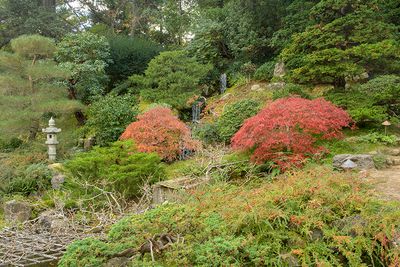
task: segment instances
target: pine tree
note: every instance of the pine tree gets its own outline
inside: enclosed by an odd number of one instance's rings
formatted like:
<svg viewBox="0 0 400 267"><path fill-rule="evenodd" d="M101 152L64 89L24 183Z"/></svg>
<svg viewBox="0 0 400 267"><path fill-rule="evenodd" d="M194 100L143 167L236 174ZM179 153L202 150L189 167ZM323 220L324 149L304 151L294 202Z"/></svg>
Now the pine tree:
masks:
<svg viewBox="0 0 400 267"><path fill-rule="evenodd" d="M0 119L0 129L1 137L18 134L24 136L28 135L31 140L35 138L39 128L41 119L47 114L56 115L71 111L78 107L78 103L67 99L66 89L59 82L67 76L67 73L59 68L51 58L55 50L55 45L52 39L38 35L23 35L11 41L11 46L13 53L3 52L0 55L0 104L1 108Z"/></svg>

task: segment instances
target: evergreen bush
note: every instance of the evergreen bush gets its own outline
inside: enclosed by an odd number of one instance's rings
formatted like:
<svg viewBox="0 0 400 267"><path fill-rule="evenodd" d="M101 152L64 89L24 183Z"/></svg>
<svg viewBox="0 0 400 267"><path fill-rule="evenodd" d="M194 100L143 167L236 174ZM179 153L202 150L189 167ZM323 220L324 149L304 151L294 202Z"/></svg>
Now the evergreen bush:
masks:
<svg viewBox="0 0 400 267"><path fill-rule="evenodd" d="M260 104L256 101L251 99L246 99L239 101L227 106L226 107L217 122L217 126L218 134L221 140L226 143L229 143L232 137L240 128L245 120L257 114L260 108Z"/></svg>
<svg viewBox="0 0 400 267"><path fill-rule="evenodd" d="M138 113L136 104L137 102L136 98L130 95L118 96L111 94L101 98L92 103L87 112L87 121L85 126L88 131L96 136L96 143L102 146L106 145L117 140L128 124L135 120Z"/></svg>
<svg viewBox="0 0 400 267"><path fill-rule="evenodd" d="M254 79L258 80L262 80L269 81L273 78L274 71L276 62L274 61L268 61L259 67L256 71L254 75Z"/></svg>
<svg viewBox="0 0 400 267"><path fill-rule="evenodd" d="M154 153L146 153L138 152L132 141L125 142L119 141L114 143L109 147L96 147L91 151L79 154L65 164L66 170L75 178L79 180L85 180L98 186L110 190L123 194L127 197L133 197L138 195L143 184L146 183L152 184L160 180L164 177L164 168L158 155Z"/></svg>

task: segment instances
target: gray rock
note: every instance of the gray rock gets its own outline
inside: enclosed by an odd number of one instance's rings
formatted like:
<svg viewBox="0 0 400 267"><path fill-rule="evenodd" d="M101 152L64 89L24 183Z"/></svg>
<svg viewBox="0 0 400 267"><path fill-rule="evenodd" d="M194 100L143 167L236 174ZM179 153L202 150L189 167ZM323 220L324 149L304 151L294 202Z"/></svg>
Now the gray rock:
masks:
<svg viewBox="0 0 400 267"><path fill-rule="evenodd" d="M4 214L6 221L13 222L25 222L29 220L30 219L32 210L29 204L23 202L15 201L17 200L13 200L6 202L4 206Z"/></svg>
<svg viewBox="0 0 400 267"><path fill-rule="evenodd" d="M346 170L347 169L353 169L357 167L357 163L356 165L352 160L348 159L340 166L341 168Z"/></svg>
<svg viewBox="0 0 400 267"><path fill-rule="evenodd" d="M333 157L333 167L339 169L343 169L342 165L347 161L349 160L353 162L356 166L353 168L360 170L375 169L374 161L372 156L367 154L340 154Z"/></svg>
<svg viewBox="0 0 400 267"><path fill-rule="evenodd" d="M251 86L251 90L254 91L260 91L261 90L261 86L259 84L255 84Z"/></svg>
<svg viewBox="0 0 400 267"><path fill-rule="evenodd" d="M286 70L284 62L281 61L275 64L274 72L273 76L279 78L281 78L285 76L286 72Z"/></svg>
<svg viewBox="0 0 400 267"><path fill-rule="evenodd" d="M392 156L400 156L400 149L396 148L393 148L389 149L384 149L382 152L385 154Z"/></svg>
<svg viewBox="0 0 400 267"><path fill-rule="evenodd" d="M353 76L349 76L345 77L345 83L346 81L345 87L346 89L352 86L353 85L363 81L365 81L369 78L369 74L366 72L365 72L358 75Z"/></svg>
<svg viewBox="0 0 400 267"><path fill-rule="evenodd" d="M42 212L38 218L38 224L41 231L50 232L63 232L68 231L68 219L64 216L60 214L54 213L53 211L49 210L49 211Z"/></svg>
<svg viewBox="0 0 400 267"><path fill-rule="evenodd" d="M267 85L267 89L273 90L277 90L282 89L284 88L286 84L283 82L273 82L275 83L270 83Z"/></svg>
<svg viewBox="0 0 400 267"><path fill-rule="evenodd" d="M105 263L103 267L123 267L128 266L129 258L125 257L116 257L111 259L106 263Z"/></svg>
<svg viewBox="0 0 400 267"><path fill-rule="evenodd" d="M65 180L65 175L59 173L57 174L56 174L52 177L51 182L52 188L57 190L60 189L63 184Z"/></svg>

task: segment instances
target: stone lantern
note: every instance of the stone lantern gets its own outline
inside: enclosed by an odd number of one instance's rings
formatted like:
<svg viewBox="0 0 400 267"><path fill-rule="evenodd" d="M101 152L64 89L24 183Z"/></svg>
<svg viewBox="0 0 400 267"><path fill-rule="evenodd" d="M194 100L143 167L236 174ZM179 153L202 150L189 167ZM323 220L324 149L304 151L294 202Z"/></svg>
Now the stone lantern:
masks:
<svg viewBox="0 0 400 267"><path fill-rule="evenodd" d="M385 135L387 135L387 127L391 125L391 123L390 122L386 120L386 122L385 120L382 124L385 128Z"/></svg>
<svg viewBox="0 0 400 267"><path fill-rule="evenodd" d="M55 159L56 161L56 147L59 143L57 140L57 133L61 132L61 129L55 127L55 121L51 116L51 119L49 121L49 126L41 131L47 134L47 139L45 143L47 146L48 144L48 151L49 159L54 161Z"/></svg>

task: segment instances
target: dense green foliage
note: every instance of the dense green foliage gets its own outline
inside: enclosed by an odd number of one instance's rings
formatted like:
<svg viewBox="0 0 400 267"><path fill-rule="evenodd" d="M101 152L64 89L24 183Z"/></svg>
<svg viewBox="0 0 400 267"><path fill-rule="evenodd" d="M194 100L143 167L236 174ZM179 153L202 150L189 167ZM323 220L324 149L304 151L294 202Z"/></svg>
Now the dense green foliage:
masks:
<svg viewBox="0 0 400 267"><path fill-rule="evenodd" d="M336 104L347 109L355 121L361 124L368 122L382 123L386 118L394 122L399 122L398 115L400 112L399 100L400 92L400 77L393 75L385 75L383 76L379 76L361 85L356 85L347 90L334 90L327 94L327 98L334 102Z"/></svg>
<svg viewBox="0 0 400 267"><path fill-rule="evenodd" d="M346 78L351 78L366 72L370 74L398 73L400 69L398 27L388 21L382 12L382 4L378 4L375 0L362 1L350 0L342 0L338 1L330 0L328 1L321 1L311 9L310 14L313 25L307 28L301 33L293 35L292 41L283 51L281 56L291 70L291 79L301 83L329 83L344 87Z"/></svg>
<svg viewBox="0 0 400 267"><path fill-rule="evenodd" d="M105 69L111 61L110 58L110 47L105 37L99 36L85 31L84 33L70 34L64 37L60 43L58 43L55 57L58 63L59 62L61 67L69 71L70 75L69 75L67 84L69 92L69 97L72 99L78 99L88 103L91 101L93 96L97 96L104 92L105 87L107 80Z"/></svg>
<svg viewBox="0 0 400 267"><path fill-rule="evenodd" d="M184 237L184 243L175 244L155 256L156 262L152 263L149 253L143 258L134 255L131 264L135 266L244 266L248 265L281 266L311 265L315 263L322 265L360 266L364 265L387 266L398 262L400 250L394 244L397 234L399 210L398 203L385 204L372 198L358 178L348 174L335 174L323 168L319 168L287 175L284 179L271 183L266 182L245 187L226 184L218 184L193 192L187 204L181 205L166 204L142 214L128 217L113 226L106 241L87 239L70 245L59 266L99 265L107 261L107 257L126 248L137 248L147 239L156 234L167 232Z"/></svg>
<svg viewBox="0 0 400 267"><path fill-rule="evenodd" d="M256 71L254 75L254 79L259 80L264 80L269 81L273 78L273 74L276 62L274 61L269 61L260 66Z"/></svg>
<svg viewBox="0 0 400 267"><path fill-rule="evenodd" d="M110 45L110 57L113 63L108 65L105 72L109 75L111 83L113 85L126 79L133 74L143 74L149 61L159 53L162 49L160 46L153 42L138 38L134 38L122 35L112 35L107 38Z"/></svg>
<svg viewBox="0 0 400 267"><path fill-rule="evenodd" d="M0 16L1 20L0 35L0 47L4 46L11 40L23 34L39 34L53 38L59 38L69 31L71 30L73 22L68 19L68 15L65 9L56 9L55 5L51 5L51 1L35 0L4 0L0 2Z"/></svg>
<svg viewBox="0 0 400 267"><path fill-rule="evenodd" d="M50 181L52 176L51 172L46 165L38 163L40 164L33 164L28 167L19 173L17 177L15 177L8 183L4 189L4 192L8 194L19 194L27 196L33 193L38 193L42 192L50 187Z"/></svg>
<svg viewBox="0 0 400 267"><path fill-rule="evenodd" d="M183 109L188 108L188 100L197 94L201 93L199 85L211 68L209 65L204 65L197 63L195 59L190 57L185 51L169 51L160 53L161 54L152 60L151 60L145 72L145 76L134 75L130 78L138 83L139 87L142 88L141 95L147 101L159 103L165 103L176 109Z"/></svg>
<svg viewBox="0 0 400 267"><path fill-rule="evenodd" d="M151 184L158 181L163 178L164 170L159 156L154 153L144 153L138 152L134 144L128 141L124 142L118 141L107 147L96 147L91 151L82 153L77 155L72 159L65 163L65 167L70 174L75 178L82 181L87 181L99 187L121 193L128 197L138 196L141 186L145 183Z"/></svg>
<svg viewBox="0 0 400 267"><path fill-rule="evenodd" d="M124 96L107 95L91 104L87 111L87 121L85 127L88 132L95 135L97 144L102 145L100 146L106 145L111 142L117 141L119 137L128 125L135 120L138 113L136 105L136 99L132 96L128 95Z"/></svg>
<svg viewBox="0 0 400 267"><path fill-rule="evenodd" d="M217 128L220 139L226 143L229 143L232 137L240 128L245 120L257 114L260 109L260 104L253 100L242 100L227 106L226 107L217 122Z"/></svg>
<svg viewBox="0 0 400 267"><path fill-rule="evenodd" d="M24 35L12 40L11 45L13 53L4 51L0 52L0 104L1 108L0 121L0 132L1 138L27 136L32 140L36 137L40 124L44 119L49 118L49 114L59 116L63 114L72 112L80 107L79 103L68 100L66 90L60 83L68 74L51 59L55 50L55 44L53 40L49 38L37 35Z"/></svg>
<svg viewBox="0 0 400 267"><path fill-rule="evenodd" d="M398 145L400 106L400 0L199 0L0 0L0 203L14 198L32 203L34 217L50 206L54 212L60 211L75 224L94 231L130 210L150 208L150 185L162 179L186 178L204 179L208 184L178 192L182 204L166 204L126 218L114 225L106 238L81 240L72 244L59 264L63 266L101 266L116 253L128 248L136 249L154 235L167 232L185 239L156 254L154 263L149 255L129 258L131 266L399 266L399 204L375 200L357 176L370 174L335 173L326 167L313 166L297 173L293 168L307 166L311 162L330 165L334 155L344 153L362 154L371 153L376 167L383 168L397 163L398 149L385 147ZM44 135L38 134L51 116L55 117L59 128L56 165L49 166ZM50 189L50 177L60 171L67 176L60 189ZM345 130L345 140L329 140L341 136L342 128L352 125L352 118L359 128L354 131ZM81 152L82 139L94 136L99 146L89 149L89 139L84 142L85 152ZM393 125L384 128L381 124L386 119ZM200 119L189 117L199 112L201 108ZM378 192L383 197L393 197L386 192ZM0 229L4 225L0 208ZM193 106L202 99L204 106ZM397 184L382 184L393 189ZM134 142L116 141L128 138Z"/></svg>

